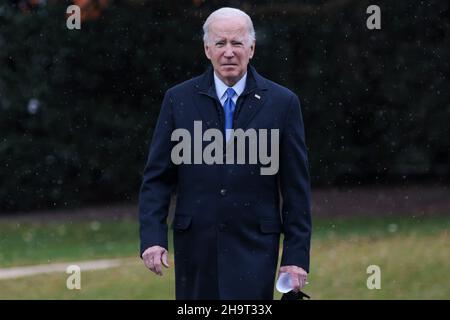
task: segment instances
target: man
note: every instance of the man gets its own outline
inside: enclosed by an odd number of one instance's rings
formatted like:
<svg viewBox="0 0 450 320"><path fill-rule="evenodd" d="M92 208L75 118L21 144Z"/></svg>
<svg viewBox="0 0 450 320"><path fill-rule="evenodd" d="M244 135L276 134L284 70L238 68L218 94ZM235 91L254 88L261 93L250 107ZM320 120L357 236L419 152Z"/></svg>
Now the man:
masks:
<svg viewBox="0 0 450 320"><path fill-rule="evenodd" d="M166 92L151 144L140 193L139 207L140 219L141 255L146 266L156 274L162 275L162 267L168 267L167 215L171 193L177 188L177 202L173 224L174 240L174 255L177 299L273 299L273 290L279 253L280 233L284 233L283 252L280 271L288 273L295 291L300 290L305 284L309 267L309 256L311 229L309 172L303 124L299 101L296 95L289 90L260 76L249 63L255 52L255 34L251 18L242 11L231 8L222 8L212 13L204 23L204 51L212 66L202 75L175 86ZM260 174L261 163L216 163L212 164L174 163L172 151L177 143L171 134L177 129L184 129L193 136L196 122L200 120L203 128L220 130L224 138L224 159L233 136L231 129L269 129L279 131L279 140L271 152L279 152L279 170L274 174ZM202 148L208 143L202 141Z"/></svg>

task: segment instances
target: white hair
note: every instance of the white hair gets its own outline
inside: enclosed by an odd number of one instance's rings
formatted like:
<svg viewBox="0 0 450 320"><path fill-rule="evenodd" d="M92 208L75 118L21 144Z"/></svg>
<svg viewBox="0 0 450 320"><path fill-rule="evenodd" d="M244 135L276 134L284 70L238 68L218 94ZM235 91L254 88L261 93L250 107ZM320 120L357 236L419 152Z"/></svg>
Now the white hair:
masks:
<svg viewBox="0 0 450 320"><path fill-rule="evenodd" d="M208 17L203 25L203 41L206 43L209 39L209 27L211 23L217 19L224 18L242 17L246 20L248 32L248 40L250 44L256 40L255 32L251 18L244 11L234 8L227 7L223 7L211 13Z"/></svg>

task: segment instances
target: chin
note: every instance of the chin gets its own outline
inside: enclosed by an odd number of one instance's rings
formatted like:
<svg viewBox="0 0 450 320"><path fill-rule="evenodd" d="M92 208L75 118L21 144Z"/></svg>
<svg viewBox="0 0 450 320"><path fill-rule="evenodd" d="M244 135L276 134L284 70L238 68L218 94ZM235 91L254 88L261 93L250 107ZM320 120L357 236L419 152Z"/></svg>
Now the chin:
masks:
<svg viewBox="0 0 450 320"><path fill-rule="evenodd" d="M230 70L226 71L223 71L221 74L225 77L235 77L239 76L240 73L239 70Z"/></svg>

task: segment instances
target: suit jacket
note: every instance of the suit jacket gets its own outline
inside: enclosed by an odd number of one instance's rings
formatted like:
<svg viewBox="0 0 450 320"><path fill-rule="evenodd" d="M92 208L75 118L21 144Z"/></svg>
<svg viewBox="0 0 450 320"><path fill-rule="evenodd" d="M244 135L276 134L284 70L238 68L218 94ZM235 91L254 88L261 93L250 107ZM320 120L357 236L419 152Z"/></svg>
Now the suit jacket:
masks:
<svg viewBox="0 0 450 320"><path fill-rule="evenodd" d="M224 131L224 112L215 92L212 66L202 75L170 88L165 95L150 147L139 196L139 206L141 253L150 246L157 245L168 248L167 231L167 217L171 192L177 191L177 203L173 222L174 254L177 299L273 299L273 290L279 253L280 234L284 232L283 249L281 265L298 265L308 272L311 229L309 169L302 116L298 97L288 89L262 77L249 64L246 88L238 99L234 116L234 128L278 129L280 137L279 152L279 169L276 175L260 175L261 164L172 164L171 151L178 141L171 141L171 133L178 128L184 128L194 136L194 121L202 121L203 129L214 128ZM203 147L211 143L204 142Z"/></svg>

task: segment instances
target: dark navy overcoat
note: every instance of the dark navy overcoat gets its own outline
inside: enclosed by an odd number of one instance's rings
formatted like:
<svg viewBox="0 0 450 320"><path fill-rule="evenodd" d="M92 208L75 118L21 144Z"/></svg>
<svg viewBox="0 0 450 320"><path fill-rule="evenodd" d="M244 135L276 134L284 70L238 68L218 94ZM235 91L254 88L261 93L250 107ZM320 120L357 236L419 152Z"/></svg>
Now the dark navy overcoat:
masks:
<svg viewBox="0 0 450 320"><path fill-rule="evenodd" d="M224 132L224 112L215 91L212 66L202 75L175 86L166 92L150 146L139 197L139 208L141 253L150 246L157 245L168 248L167 223L168 210L171 193L176 192L177 196L175 215L172 225L174 240L174 257L177 299L272 299L280 244L280 234L284 233L282 249L281 265L297 265L309 272L311 226L309 169L303 121L298 97L288 89L262 77L249 65L245 91L238 98L234 115L234 128L279 130L279 168L277 173L272 175L261 175L260 168L268 165L260 163L228 164L174 164L171 158L172 149L179 141L171 141L172 132L178 128L187 129L194 138L194 121L201 121L203 131L214 127ZM203 148L212 142L204 141Z"/></svg>

